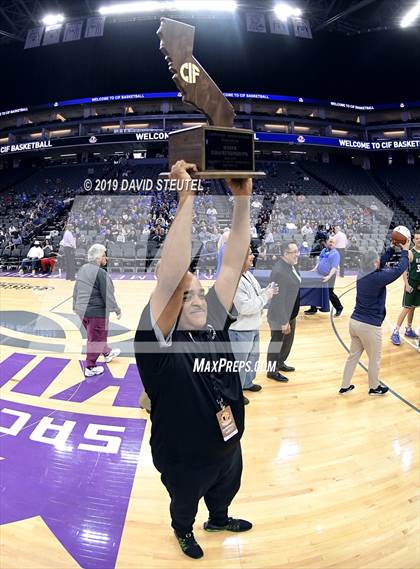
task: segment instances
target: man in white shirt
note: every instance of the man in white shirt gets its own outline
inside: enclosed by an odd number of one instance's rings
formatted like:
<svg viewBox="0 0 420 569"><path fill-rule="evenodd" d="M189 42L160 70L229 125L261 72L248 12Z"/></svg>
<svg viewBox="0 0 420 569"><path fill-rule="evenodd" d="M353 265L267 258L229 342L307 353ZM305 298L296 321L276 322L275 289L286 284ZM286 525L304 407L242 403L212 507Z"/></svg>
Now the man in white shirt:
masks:
<svg viewBox="0 0 420 569"><path fill-rule="evenodd" d="M261 390L261 386L252 382L255 378L260 355L259 344L259 330L261 323L262 310L267 303L278 291L277 286L269 286L263 289L249 270L253 263L254 257L250 247L249 254L243 266L242 273L234 299L234 305L238 314L235 322L230 325L229 332L232 348L236 361L241 362L241 368L239 372L243 390L256 392ZM244 404L250 403L248 399L244 396Z"/></svg>
<svg viewBox="0 0 420 569"><path fill-rule="evenodd" d="M217 211L213 205L210 205L206 212L208 221L209 223L213 223L216 222L217 218Z"/></svg>
<svg viewBox="0 0 420 569"><path fill-rule="evenodd" d="M64 233L62 241L60 243L64 250L65 261L66 267L66 280L75 281L75 274L76 270L75 263L76 239L72 233L73 227L71 224L68 224Z"/></svg>
<svg viewBox="0 0 420 569"><path fill-rule="evenodd" d="M301 232L302 235L305 239L308 235L312 235L313 234L313 230L310 225L309 222L306 222L304 226L302 227Z"/></svg>
<svg viewBox="0 0 420 569"><path fill-rule="evenodd" d="M341 277L344 277L345 259L345 251L348 244L348 240L346 234L342 231L340 226L335 226L335 232L334 239L335 247L338 251L340 255L340 268L339 273Z"/></svg>
<svg viewBox="0 0 420 569"><path fill-rule="evenodd" d="M29 250L26 258L22 260L20 269L19 274L23 274L28 266L32 266L32 274L35 274L37 266L39 266L39 260L44 257L44 253L43 249L40 245L40 241L34 241L33 246Z"/></svg>

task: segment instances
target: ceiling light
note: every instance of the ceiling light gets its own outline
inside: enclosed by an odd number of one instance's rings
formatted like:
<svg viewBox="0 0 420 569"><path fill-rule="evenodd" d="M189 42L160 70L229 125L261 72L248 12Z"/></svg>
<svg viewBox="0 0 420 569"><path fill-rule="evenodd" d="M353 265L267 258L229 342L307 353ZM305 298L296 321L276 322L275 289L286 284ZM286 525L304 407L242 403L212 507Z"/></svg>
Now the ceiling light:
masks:
<svg viewBox="0 0 420 569"><path fill-rule="evenodd" d="M217 0L196 2L196 0L164 0L162 1L150 1L128 2L113 4L99 8L99 13L103 15L121 15L125 14L171 10L176 11L189 11L193 12L202 11L213 11L234 12L238 6L235 0Z"/></svg>
<svg viewBox="0 0 420 569"><path fill-rule="evenodd" d="M42 23L47 26L52 25L63 23L65 18L62 14L48 14L42 19Z"/></svg>
<svg viewBox="0 0 420 569"><path fill-rule="evenodd" d="M301 9L284 3L279 3L274 8L274 12L279 19L286 22L288 18L293 17L299 17L303 14Z"/></svg>
<svg viewBox="0 0 420 569"><path fill-rule="evenodd" d="M413 24L420 14L420 0L418 0L416 4L407 12L401 20L400 25L403 28L407 27Z"/></svg>

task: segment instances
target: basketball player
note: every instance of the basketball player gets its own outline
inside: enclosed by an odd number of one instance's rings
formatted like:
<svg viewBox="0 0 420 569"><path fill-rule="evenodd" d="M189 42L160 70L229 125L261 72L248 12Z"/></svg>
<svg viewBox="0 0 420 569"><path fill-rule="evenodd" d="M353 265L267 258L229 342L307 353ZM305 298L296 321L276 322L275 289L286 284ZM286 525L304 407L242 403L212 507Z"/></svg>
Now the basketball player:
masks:
<svg viewBox="0 0 420 569"><path fill-rule="evenodd" d="M226 244L220 272L213 286L206 295L199 280L188 271L191 261L193 208L194 194L191 188L189 171L196 171L196 166L179 160L171 169L171 178L184 181L183 189L179 191L179 205L163 247L156 288L142 313L135 339L136 360L140 375L151 402L152 435L150 440L153 461L169 494L172 526L181 549L185 555L196 559L203 556L203 551L194 538L193 527L200 499L204 497L209 513L209 519L204 525L204 529L211 532L223 531L240 532L251 529L252 524L245 520L228 517L228 507L240 488L242 461L240 441L244 428L244 404L239 371L231 371L235 361L230 344L228 329L233 320L230 312L249 244L249 204L252 187L251 180L230 180L229 186L234 196L234 208L230 236ZM221 366L222 362L230 364L230 371Z"/></svg>
<svg viewBox="0 0 420 569"><path fill-rule="evenodd" d="M391 336L391 342L395 345L401 345L399 330L404 320L407 316L407 325L405 331L405 336L411 338L418 339L418 336L412 327L415 308L420 306L420 231L416 230L414 236L414 247L408 252L409 262L409 270L403 274L404 283L403 308L397 320L397 323Z"/></svg>

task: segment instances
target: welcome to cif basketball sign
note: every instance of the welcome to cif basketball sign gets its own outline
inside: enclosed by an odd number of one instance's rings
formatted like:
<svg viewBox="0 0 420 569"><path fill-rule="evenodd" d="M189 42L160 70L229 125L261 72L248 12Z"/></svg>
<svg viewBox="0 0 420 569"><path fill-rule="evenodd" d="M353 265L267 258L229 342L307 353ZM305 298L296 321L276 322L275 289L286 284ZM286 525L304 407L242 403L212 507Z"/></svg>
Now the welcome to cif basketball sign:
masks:
<svg viewBox="0 0 420 569"><path fill-rule="evenodd" d="M144 143L163 142L168 140L170 131L166 131L157 129L143 132L126 132L119 134L114 134L79 137L67 137L44 141L32 141L0 146L0 156L12 154L45 151L59 149L81 147L81 150L86 150L86 147L118 143L122 144L140 142ZM402 139L379 141L368 141L340 138L307 135L288 134L265 132L255 132L255 142L263 142L320 146L367 151L400 150L420 150L420 140ZM194 82L196 78L194 70L187 67L184 72L189 81Z"/></svg>

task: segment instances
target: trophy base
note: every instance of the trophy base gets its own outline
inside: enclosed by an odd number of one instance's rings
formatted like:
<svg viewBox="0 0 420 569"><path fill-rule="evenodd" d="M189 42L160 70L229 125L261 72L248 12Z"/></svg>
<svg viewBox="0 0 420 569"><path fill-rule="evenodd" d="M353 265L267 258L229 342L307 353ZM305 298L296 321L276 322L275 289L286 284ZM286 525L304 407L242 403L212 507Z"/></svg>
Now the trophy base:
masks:
<svg viewBox="0 0 420 569"><path fill-rule="evenodd" d="M200 171L191 173L191 178L196 179L234 179L257 178L264 178L266 175L266 173L261 171ZM171 172L161 172L158 177L165 178L169 178Z"/></svg>

